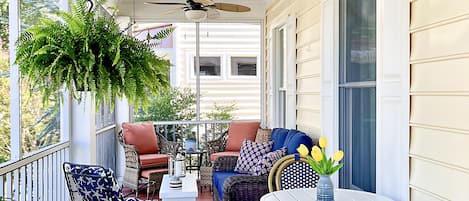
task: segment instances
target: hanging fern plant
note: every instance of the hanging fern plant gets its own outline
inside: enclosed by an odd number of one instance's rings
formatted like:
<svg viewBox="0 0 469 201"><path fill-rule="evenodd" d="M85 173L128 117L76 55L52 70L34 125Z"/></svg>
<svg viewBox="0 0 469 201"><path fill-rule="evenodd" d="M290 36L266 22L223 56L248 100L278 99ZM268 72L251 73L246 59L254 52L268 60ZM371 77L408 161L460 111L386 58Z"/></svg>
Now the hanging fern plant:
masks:
<svg viewBox="0 0 469 201"><path fill-rule="evenodd" d="M149 98L163 88L168 87L169 83L168 78L169 61L157 56L152 49L152 45L138 40L121 32L118 25L112 16L100 15L98 11L100 5L91 9L87 8L86 0L76 0L71 9L71 13L57 11L58 19L42 19L40 24L27 29L20 37L17 43L17 54L16 63L19 67L22 77L26 78L30 88L43 92L43 103L65 86L68 90L72 92L75 99L82 100L84 94L79 91L88 91L95 96L96 105L103 102L113 105L115 98L126 97L130 103L137 107L147 105ZM170 35L173 30L166 30L156 35L154 39L161 39ZM97 1L98 5L104 3Z"/></svg>

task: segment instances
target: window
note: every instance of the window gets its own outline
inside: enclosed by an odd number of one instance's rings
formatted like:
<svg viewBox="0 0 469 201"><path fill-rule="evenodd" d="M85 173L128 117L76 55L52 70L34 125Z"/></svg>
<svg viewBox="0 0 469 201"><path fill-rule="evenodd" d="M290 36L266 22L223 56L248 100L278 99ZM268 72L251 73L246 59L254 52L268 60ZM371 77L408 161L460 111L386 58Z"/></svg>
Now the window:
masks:
<svg viewBox="0 0 469 201"><path fill-rule="evenodd" d="M9 46L8 41L8 31L9 27L8 16L8 1L2 1L0 4L0 19L6 19L4 22L0 21L0 148L0 163L10 160L10 133L11 132L10 119L10 66L8 50Z"/></svg>
<svg viewBox="0 0 469 201"><path fill-rule="evenodd" d="M272 106L271 106L270 110L273 117L270 121L271 127L280 127L293 129L296 128L296 117L297 113L296 106L297 105L296 98L296 58L288 55L292 52L296 52L296 18L290 16L284 24L279 26L272 30L273 34L272 47L274 47L271 54L272 66L272 92L273 90L271 101Z"/></svg>
<svg viewBox="0 0 469 201"><path fill-rule="evenodd" d="M257 57L231 57L231 75L234 76L256 76L257 74Z"/></svg>
<svg viewBox="0 0 469 201"><path fill-rule="evenodd" d="M340 2L340 57L339 80L339 130L340 134L339 145L348 155L344 158L344 167L340 173L340 187L372 192L376 192L376 81L376 4L375 0L345 0Z"/></svg>
<svg viewBox="0 0 469 201"><path fill-rule="evenodd" d="M219 57L200 57L200 75L203 76L221 76L221 57L217 56ZM195 57L194 58L194 76L196 71Z"/></svg>
<svg viewBox="0 0 469 201"><path fill-rule="evenodd" d="M56 143L60 141L60 103L58 100L57 96L49 100L48 104L43 106L42 102L42 94L35 90L31 91L23 78L20 82L21 110L21 133L23 148L23 153L25 154ZM45 0L38 3L37 1L21 1L20 8L20 14L21 32L33 25L39 24L42 17L46 17L54 12L59 10L59 2L55 0Z"/></svg>

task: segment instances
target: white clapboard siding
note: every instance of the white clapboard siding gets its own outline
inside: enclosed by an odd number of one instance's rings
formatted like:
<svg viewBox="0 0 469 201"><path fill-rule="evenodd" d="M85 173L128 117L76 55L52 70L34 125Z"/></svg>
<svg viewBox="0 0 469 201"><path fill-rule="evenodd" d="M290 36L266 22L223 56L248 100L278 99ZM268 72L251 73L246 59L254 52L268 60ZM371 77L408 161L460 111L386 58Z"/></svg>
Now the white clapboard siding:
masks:
<svg viewBox="0 0 469 201"><path fill-rule="evenodd" d="M410 91L411 95L410 140L410 197L412 201L469 200L469 161L467 155L469 144L469 78L469 43L467 39L469 32L469 0L453 0L449 1L435 0L413 0L411 4L411 55L410 60L411 84Z"/></svg>
<svg viewBox="0 0 469 201"><path fill-rule="evenodd" d="M320 118L320 71L320 38L321 0L274 0L267 10L266 17L265 43L270 44L272 40L270 37L272 31L279 22L283 21L289 16L296 16L296 41L297 56L296 60L297 66L297 73L296 77L297 81L297 123L297 128L311 135L319 135L321 125ZM269 68L270 62L266 56L265 67L266 68L264 77L268 78L273 71ZM268 123L273 114L267 112L264 117ZM268 79L265 88L269 90L271 83ZM270 55L268 45L266 45L265 55ZM265 103L271 103L267 99ZM266 112L269 107L265 106ZM269 96L264 97L269 99Z"/></svg>
<svg viewBox="0 0 469 201"><path fill-rule="evenodd" d="M201 77L200 92L201 90L201 108L202 118L205 118L205 114L213 110L214 103L221 105L226 105L235 104L237 109L233 113L236 119L260 119L260 104L261 100L260 79L260 69L258 63L258 76L246 77L242 77L230 76L230 56L250 56L257 57L259 62L261 42L260 33L261 24L225 23L203 23L200 25L201 37L201 56L221 56L221 77ZM191 23L183 23L181 24L175 24L176 28L175 46L176 58L176 85L180 87L192 88L195 93L195 79L194 75L191 71L193 67L192 58L195 54L195 47L196 35L195 24Z"/></svg>

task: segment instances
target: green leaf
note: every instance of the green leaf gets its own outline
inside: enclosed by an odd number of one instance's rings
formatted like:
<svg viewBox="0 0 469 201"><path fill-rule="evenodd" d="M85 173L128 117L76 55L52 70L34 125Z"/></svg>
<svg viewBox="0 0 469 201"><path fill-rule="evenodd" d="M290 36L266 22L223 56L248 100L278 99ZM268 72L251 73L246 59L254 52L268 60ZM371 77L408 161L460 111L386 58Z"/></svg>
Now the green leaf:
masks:
<svg viewBox="0 0 469 201"><path fill-rule="evenodd" d="M331 170L329 174L332 174L339 170L339 169L343 167L343 164L339 164L335 166L331 169Z"/></svg>

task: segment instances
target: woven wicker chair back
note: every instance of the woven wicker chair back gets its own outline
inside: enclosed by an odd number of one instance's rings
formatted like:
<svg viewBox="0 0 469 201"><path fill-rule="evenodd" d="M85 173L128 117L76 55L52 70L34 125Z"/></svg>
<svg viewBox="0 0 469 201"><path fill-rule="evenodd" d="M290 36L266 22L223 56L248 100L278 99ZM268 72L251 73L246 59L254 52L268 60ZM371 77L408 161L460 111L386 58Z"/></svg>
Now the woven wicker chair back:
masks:
<svg viewBox="0 0 469 201"><path fill-rule="evenodd" d="M307 162L306 158L293 154L284 157L275 163L269 174L268 184L270 192L281 190L289 189L306 188L315 188L319 180L319 175L311 168Z"/></svg>

